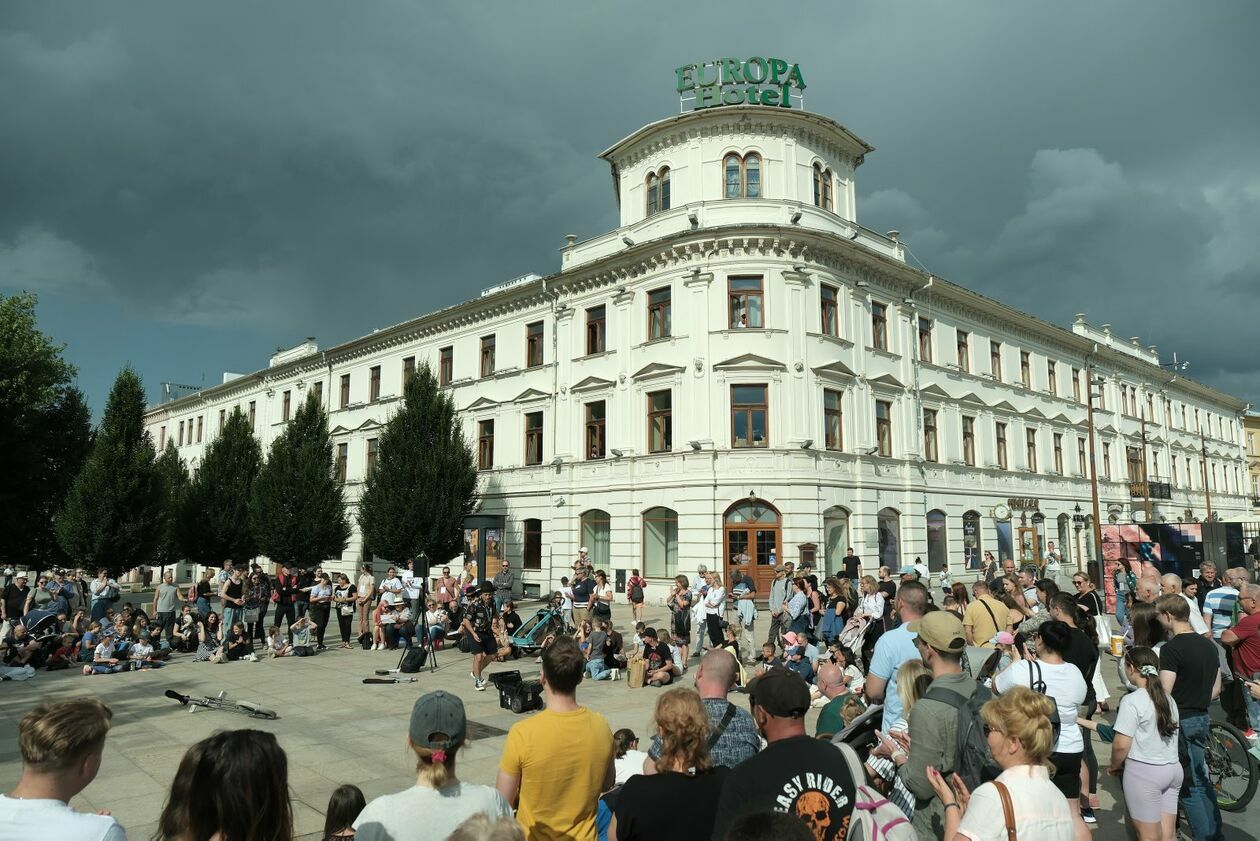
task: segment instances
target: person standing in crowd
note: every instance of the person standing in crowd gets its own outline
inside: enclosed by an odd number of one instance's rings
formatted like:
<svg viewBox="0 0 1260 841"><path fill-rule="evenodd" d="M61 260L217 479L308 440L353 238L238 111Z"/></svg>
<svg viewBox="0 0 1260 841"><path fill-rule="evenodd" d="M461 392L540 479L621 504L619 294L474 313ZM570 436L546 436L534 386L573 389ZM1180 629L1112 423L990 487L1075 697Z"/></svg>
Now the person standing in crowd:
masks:
<svg viewBox="0 0 1260 841"><path fill-rule="evenodd" d="M337 582L333 590L332 605L337 617L340 634L342 641L341 648L346 649L351 648L351 626L356 610L356 590L346 574L340 572L337 577Z"/></svg>
<svg viewBox="0 0 1260 841"><path fill-rule="evenodd" d="M1051 700L1022 687L1018 687L984 704L980 711L987 743L994 760L1003 770L996 780L982 784L970 793L956 774L949 779L934 767L927 768L927 779L939 800L944 816L942 837L951 841L1007 841L1016 837L1041 841L1087 841L1089 834L1073 817L1069 804L1050 781L1047 761L1054 741L1049 716L1055 711ZM1010 803L1009 819L1004 801L1008 798Z"/></svg>
<svg viewBox="0 0 1260 841"><path fill-rule="evenodd" d="M414 615L422 606L420 601L423 578L416 575L415 567L416 563L414 559L406 561L406 568L398 575L402 586L400 594L403 602Z"/></svg>
<svg viewBox="0 0 1260 841"><path fill-rule="evenodd" d="M1136 580L1126 562L1117 562L1111 573L1115 595L1115 614L1117 623L1123 627L1127 622L1127 608L1126 604L1127 598L1136 586ZM1086 581L1090 581L1088 576L1078 572L1074 577L1084 577Z"/></svg>
<svg viewBox="0 0 1260 841"><path fill-rule="evenodd" d="M655 762L656 773L635 775L626 781L617 800L608 835L620 841L665 841L669 839L707 839L712 838L718 803L729 769L714 764L710 749L709 721L704 703L695 691L676 687L658 697L653 718L660 743L659 755Z"/></svg>
<svg viewBox="0 0 1260 841"><path fill-rule="evenodd" d="M590 578L585 567L576 570L572 584L574 612L574 622L579 624L591 620L591 600L596 585Z"/></svg>
<svg viewBox="0 0 1260 841"><path fill-rule="evenodd" d="M687 577L680 574L675 577L674 587L667 601L671 616L670 630L674 641L679 649L681 661L685 664L688 659L688 649L691 638L692 604L692 596Z"/></svg>
<svg viewBox="0 0 1260 841"><path fill-rule="evenodd" d="M228 574L226 579L221 582L219 589L219 596L222 606L221 620L224 627L229 627L243 621L245 601L245 586L240 569L227 565L225 570Z"/></svg>
<svg viewBox="0 0 1260 841"><path fill-rule="evenodd" d="M1037 583L1037 570L1035 566L1028 565L1021 568L1018 574L1018 584L1025 602L1033 613L1040 611Z"/></svg>
<svg viewBox="0 0 1260 841"><path fill-rule="evenodd" d="M177 770L153 837L157 841L188 841L192 839L248 839L252 841L290 841L293 837L293 820L288 781L288 759L274 735L260 730L243 729L217 732L186 750Z"/></svg>
<svg viewBox="0 0 1260 841"><path fill-rule="evenodd" d="M972 591L974 598L966 607L963 616L963 623L968 644L988 649L994 648L996 635L1007 629L1009 622L1009 608L990 593L989 586L983 581L978 581L973 584Z"/></svg>
<svg viewBox="0 0 1260 841"><path fill-rule="evenodd" d="M597 570L594 575L595 586L591 598L591 609L590 614L592 618L606 621L610 621L612 617L612 606L615 590L608 580L607 573L602 570Z"/></svg>
<svg viewBox="0 0 1260 841"><path fill-rule="evenodd" d="M306 568L304 563L297 566L295 573L297 584L294 594L294 602L296 617L301 618L306 616L310 608L310 588L314 586L317 576Z"/></svg>
<svg viewBox="0 0 1260 841"><path fill-rule="evenodd" d="M703 657L705 649L705 640L708 635L705 600L709 590L708 577L708 567L703 563L697 565L697 574L692 587L692 623L695 634L694 655L698 658ZM687 662L681 665L686 668Z"/></svg>
<svg viewBox="0 0 1260 841"><path fill-rule="evenodd" d="M1179 575L1170 573L1162 576L1160 580L1161 595L1167 595L1174 594L1179 595L1186 600L1190 610L1190 624L1195 633L1202 635L1210 635L1209 625L1205 622L1204 617L1196 600L1192 599L1183 592L1183 584Z"/></svg>
<svg viewBox="0 0 1260 841"><path fill-rule="evenodd" d="M159 637L164 633L170 642L175 624L175 616L180 600L180 588L173 583L173 572L167 571L162 575L162 580L155 590L152 609L155 620L156 628Z"/></svg>
<svg viewBox="0 0 1260 841"><path fill-rule="evenodd" d="M59 841L125 841L126 833L116 820L108 815L78 813L68 803L95 779L101 767L103 750L112 719L111 708L95 698L77 698L61 702L41 704L24 715L18 725L18 744L22 761L22 776L11 792L0 795L0 836L16 839L44 838Z"/></svg>
<svg viewBox="0 0 1260 841"><path fill-rule="evenodd" d="M706 711L710 744L709 751L713 765L733 768L761 751L761 743L755 722L748 711L730 702L727 697L735 684L737 669L731 657L718 649L706 653L697 668L696 687ZM653 736L642 771L645 775L657 773L657 761L662 755L662 743L659 734Z"/></svg>
<svg viewBox="0 0 1260 841"><path fill-rule="evenodd" d="M846 555L842 558L840 576L855 582L861 578L861 569L860 558L855 554L854 547L847 547Z"/></svg>
<svg viewBox="0 0 1260 841"><path fill-rule="evenodd" d="M1049 603L1049 617L1066 625L1070 637L1062 659L1079 670L1086 683L1086 694L1079 716L1092 721L1097 709L1098 696L1097 685L1105 686L1099 679L1099 640L1096 627L1075 599L1063 592L1054 596ZM1090 824L1097 823L1095 811L1098 807L1098 765L1091 741L1091 730L1086 728L1082 730L1083 746L1082 797L1081 810L1083 819Z"/></svg>
<svg viewBox="0 0 1260 841"><path fill-rule="evenodd" d="M318 579L306 590L310 606L310 613L316 629L317 650L327 650L324 641L327 626L329 622L333 590L330 578L326 573L321 573Z"/></svg>
<svg viewBox="0 0 1260 841"><path fill-rule="evenodd" d="M875 645L864 689L870 703L883 703L882 732L887 733L893 722L902 716L901 703L896 690L896 674L899 667L907 661L921 659L915 640L916 635L909 626L924 615L929 600L927 588L916 582L910 582L899 588L894 603L894 608L900 618L901 624L881 636ZM892 691L887 691L891 683Z"/></svg>
<svg viewBox="0 0 1260 841"><path fill-rule="evenodd" d="M264 645L266 644L266 618L270 602L272 588L270 580L256 563L251 568L247 591L245 610L247 632L252 640L256 640Z"/></svg>
<svg viewBox="0 0 1260 841"><path fill-rule="evenodd" d="M716 572L710 572L706 578L708 589L704 601L705 618L708 637L712 647L717 648L721 646L724 636L722 629L722 624L726 598L726 591L722 584L721 576Z"/></svg>
<svg viewBox="0 0 1260 841"><path fill-rule="evenodd" d="M100 621L104 618L106 610L114 605L119 599L120 591L116 580L109 576L107 569L101 568L89 586L91 595L90 611L92 620Z"/></svg>
<svg viewBox="0 0 1260 841"><path fill-rule="evenodd" d="M501 611L504 603L511 600L517 575L511 571L509 562L505 557L501 562L499 571L494 576L492 580L495 594L494 598L496 610Z"/></svg>
<svg viewBox="0 0 1260 841"><path fill-rule="evenodd" d="M196 584L190 588L190 599L199 618L203 618L211 612L210 600L213 592L212 582L214 578L213 570L205 569Z"/></svg>
<svg viewBox="0 0 1260 841"><path fill-rule="evenodd" d="M499 765L497 788L509 804L517 806L517 817L529 839L572 839L576 841L594 841L596 834L596 810L600 794L614 786L615 770L612 733L604 717L578 704L576 690L583 676L584 658L574 639L561 635L542 652L542 680L545 696L545 709L512 726L506 739Z"/></svg>
<svg viewBox="0 0 1260 841"><path fill-rule="evenodd" d="M13 580L5 585L0 603L0 621L10 621L16 624L22 617L25 605L30 595L30 588L28 584L28 576L24 573L18 573Z"/></svg>
<svg viewBox="0 0 1260 841"><path fill-rule="evenodd" d="M1236 579L1246 580L1246 569L1228 569L1224 582L1217 582L1204 599L1202 607L1202 618L1206 626L1210 630L1212 638L1219 641L1225 630L1231 626L1239 592L1234 583Z"/></svg>
<svg viewBox="0 0 1260 841"><path fill-rule="evenodd" d="M1200 613L1204 612L1207 595L1213 590L1221 586L1223 582L1219 579L1216 565L1211 561L1203 561L1199 567L1199 584L1197 595Z"/></svg>
<svg viewBox="0 0 1260 841"><path fill-rule="evenodd" d="M471 604L465 613L462 625L464 632L472 642L473 662L471 675L475 691L484 691L485 685L482 675L485 666L494 660L498 650L493 631L496 614L493 603L494 588L492 582L482 582L478 599Z"/></svg>
<svg viewBox="0 0 1260 841"><path fill-rule="evenodd" d="M377 592L371 563L365 562L360 566L360 572L355 587L356 599L355 603L358 615L358 632L359 636L372 633L371 616ZM449 568L444 568L444 574L449 578ZM452 587L452 597L454 592Z"/></svg>
<svg viewBox="0 0 1260 841"><path fill-rule="evenodd" d="M280 626L283 619L286 630L296 619L296 599L298 587L298 580L296 575L291 572L291 568L285 564L281 564L272 594L272 600L276 603L275 625Z"/></svg>
<svg viewBox="0 0 1260 841"><path fill-rule="evenodd" d="M649 581L640 575L640 570L636 568L631 570L631 574L626 583L625 593L631 606L633 622L643 621L643 614L645 599L645 591Z"/></svg>
<svg viewBox="0 0 1260 841"><path fill-rule="evenodd" d="M844 749L807 736L804 718L810 706L810 688L800 676L777 666L755 678L748 686L752 714L758 729L768 743L767 747L732 770L723 785L712 839L726 839L729 827L743 815L770 810L785 811L810 825L817 841L844 840L853 808L857 784L864 781L854 779Z"/></svg>
<svg viewBox="0 0 1260 841"><path fill-rule="evenodd" d="M776 647L782 635L788 630L787 617L785 611L786 603L793 585L785 567L777 567L770 587L767 605L770 612L769 631L765 643Z"/></svg>
<svg viewBox="0 0 1260 841"><path fill-rule="evenodd" d="M1206 749L1210 723L1208 709L1212 701L1220 695L1222 680L1215 644L1194 632L1189 622L1189 608L1180 595L1161 596L1155 604L1160 621L1170 636L1159 651L1159 681L1177 706L1179 722L1178 743L1180 755L1187 756L1189 779L1180 800L1195 839L1223 841L1222 823L1214 785L1208 775Z"/></svg>
<svg viewBox="0 0 1260 841"><path fill-rule="evenodd" d="M1234 627L1223 632L1221 642L1232 650L1236 679L1244 681L1260 681L1260 585L1244 582L1239 589L1237 603L1243 616ZM1246 736L1254 742L1260 729L1260 703L1251 692L1243 691L1250 725L1244 729Z"/></svg>
<svg viewBox="0 0 1260 841"><path fill-rule="evenodd" d="M422 696L413 703L406 743L416 757L416 780L413 786L403 791L374 798L354 821L355 841L445 841L456 828L472 815L483 814L491 818L512 817L511 807L499 792L492 787L461 782L456 775L457 754L466 740L467 722L464 704L460 698L444 691L436 691Z"/></svg>

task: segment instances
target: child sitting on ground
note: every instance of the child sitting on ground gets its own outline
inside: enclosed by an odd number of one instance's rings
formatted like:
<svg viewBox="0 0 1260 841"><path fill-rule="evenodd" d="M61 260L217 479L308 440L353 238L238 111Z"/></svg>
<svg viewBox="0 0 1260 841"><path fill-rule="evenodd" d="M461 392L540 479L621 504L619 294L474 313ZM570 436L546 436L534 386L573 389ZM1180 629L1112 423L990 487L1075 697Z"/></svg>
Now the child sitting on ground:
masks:
<svg viewBox="0 0 1260 841"><path fill-rule="evenodd" d="M772 643L767 643L762 646L760 655L755 659L754 664L757 672L763 672L773 667L783 665L783 661L777 656L775 647Z"/></svg>
<svg viewBox="0 0 1260 841"><path fill-rule="evenodd" d="M164 663L154 658L154 650L151 644L149 634L146 632L141 634L137 641L130 648L128 654L132 669L150 669L163 667Z"/></svg>
<svg viewBox="0 0 1260 841"><path fill-rule="evenodd" d="M813 682L814 669L808 658L804 657L806 648L802 645L791 645L785 650L786 658L786 668L799 674L809 683Z"/></svg>
<svg viewBox="0 0 1260 841"><path fill-rule="evenodd" d="M312 622L309 616L303 616L289 626L292 645L290 653L294 656L303 657L312 656L316 653L311 644L311 634Z"/></svg>
<svg viewBox="0 0 1260 841"><path fill-rule="evenodd" d="M285 656L289 654L289 646L286 638L279 625L273 625L270 630L267 641L268 656L272 658L281 657Z"/></svg>
<svg viewBox="0 0 1260 841"><path fill-rule="evenodd" d="M64 669L69 667L71 663L77 659L78 649L77 639L74 634L69 633L62 635L59 645L46 662L45 669L49 671Z"/></svg>
<svg viewBox="0 0 1260 841"><path fill-rule="evenodd" d="M94 621L89 624L88 629L83 636L79 648L79 659L83 662L91 662L93 658L96 645L100 642L102 631L102 627L100 622Z"/></svg>

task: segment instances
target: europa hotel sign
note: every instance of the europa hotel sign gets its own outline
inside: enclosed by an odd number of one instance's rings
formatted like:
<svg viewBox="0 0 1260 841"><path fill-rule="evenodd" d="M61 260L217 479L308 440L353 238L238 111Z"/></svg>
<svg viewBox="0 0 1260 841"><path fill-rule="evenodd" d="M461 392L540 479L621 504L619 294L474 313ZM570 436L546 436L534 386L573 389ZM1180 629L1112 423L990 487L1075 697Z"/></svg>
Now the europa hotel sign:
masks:
<svg viewBox="0 0 1260 841"><path fill-rule="evenodd" d="M775 58L752 57L744 60L725 58L680 67L676 69L677 87L681 102L691 101L693 110L717 106L741 104L792 107L791 96L802 98L805 85L799 65Z"/></svg>

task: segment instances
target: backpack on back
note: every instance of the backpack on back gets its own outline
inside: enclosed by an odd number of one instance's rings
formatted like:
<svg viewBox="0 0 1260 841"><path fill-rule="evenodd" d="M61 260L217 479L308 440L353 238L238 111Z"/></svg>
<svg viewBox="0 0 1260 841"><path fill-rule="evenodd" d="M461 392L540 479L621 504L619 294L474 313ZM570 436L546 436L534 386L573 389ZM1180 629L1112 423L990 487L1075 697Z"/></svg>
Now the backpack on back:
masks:
<svg viewBox="0 0 1260 841"><path fill-rule="evenodd" d="M845 841L919 841L919 836L904 812L875 788L862 782L866 777L862 764L853 748L845 742L832 742L845 757L853 780L856 784L854 802Z"/></svg>
<svg viewBox="0 0 1260 841"><path fill-rule="evenodd" d="M993 758L984 731L979 709L994 696L990 690L978 684L974 693L969 698L954 690L936 686L930 687L924 697L953 707L957 712L956 745L953 769L963 780L969 790L973 791L981 784L995 779L1002 771Z"/></svg>

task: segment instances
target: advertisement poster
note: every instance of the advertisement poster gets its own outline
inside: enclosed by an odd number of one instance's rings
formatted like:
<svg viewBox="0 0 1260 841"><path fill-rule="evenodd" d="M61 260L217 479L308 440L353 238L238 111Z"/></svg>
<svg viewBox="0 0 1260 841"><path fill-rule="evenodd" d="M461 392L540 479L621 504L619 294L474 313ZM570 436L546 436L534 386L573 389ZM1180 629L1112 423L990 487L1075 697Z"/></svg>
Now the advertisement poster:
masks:
<svg viewBox="0 0 1260 841"><path fill-rule="evenodd" d="M479 529L473 528L464 528L464 557L465 563L472 562L480 569L479 558L479 541L480 533Z"/></svg>
<svg viewBox="0 0 1260 841"><path fill-rule="evenodd" d="M493 573L497 573L499 562L504 559L502 541L502 530L497 528L486 528L485 533L485 558L488 570Z"/></svg>

